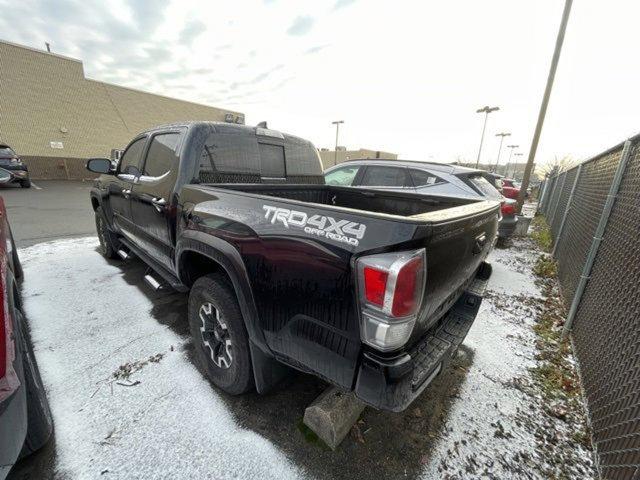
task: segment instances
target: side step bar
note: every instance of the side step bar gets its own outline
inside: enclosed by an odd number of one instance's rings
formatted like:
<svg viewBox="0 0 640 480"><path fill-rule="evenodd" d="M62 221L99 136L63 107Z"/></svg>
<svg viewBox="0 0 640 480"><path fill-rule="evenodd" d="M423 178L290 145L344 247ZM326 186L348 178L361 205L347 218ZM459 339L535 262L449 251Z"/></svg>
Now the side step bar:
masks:
<svg viewBox="0 0 640 480"><path fill-rule="evenodd" d="M131 255L123 249L119 249L116 253L121 259L126 261L127 260L131 258Z"/></svg>
<svg viewBox="0 0 640 480"><path fill-rule="evenodd" d="M135 255L148 265L153 271L158 276L162 278L166 284L175 290L181 292L186 292L189 290L187 286L182 283L176 276L142 250L138 248L126 238L121 238L120 241L122 245L132 252L130 253L125 252L128 256ZM145 281L155 290L157 290L154 285L157 284L161 287L165 284L159 281L152 275L146 274L145 277ZM150 276L153 282L148 281L146 276Z"/></svg>
<svg viewBox="0 0 640 480"><path fill-rule="evenodd" d="M143 277L145 281L154 291L158 291L159 290L163 287L162 283L161 283L149 273L150 274L147 274Z"/></svg>

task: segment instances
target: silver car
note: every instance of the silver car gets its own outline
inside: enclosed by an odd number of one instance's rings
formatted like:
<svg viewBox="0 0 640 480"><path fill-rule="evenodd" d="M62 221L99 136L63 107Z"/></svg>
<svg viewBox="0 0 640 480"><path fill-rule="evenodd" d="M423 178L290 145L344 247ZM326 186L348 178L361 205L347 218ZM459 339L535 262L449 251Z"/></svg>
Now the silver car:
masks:
<svg viewBox="0 0 640 480"><path fill-rule="evenodd" d="M333 185L374 188L382 190L409 192L417 194L469 198L487 198L502 201L502 219L499 226L499 237L503 238L511 236L516 227L515 200L505 199L495 187L494 178L487 172L454 165L426 162L398 160L386 160L370 159L349 161L335 166L325 171L325 183Z"/></svg>

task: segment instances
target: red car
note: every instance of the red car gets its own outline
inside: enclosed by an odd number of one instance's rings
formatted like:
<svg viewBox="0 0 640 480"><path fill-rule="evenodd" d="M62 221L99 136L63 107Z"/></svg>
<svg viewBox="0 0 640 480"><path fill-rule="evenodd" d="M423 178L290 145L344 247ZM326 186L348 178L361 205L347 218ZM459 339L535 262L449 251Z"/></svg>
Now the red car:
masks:
<svg viewBox="0 0 640 480"><path fill-rule="evenodd" d="M3 199L0 196L0 480L4 480L17 460L36 451L45 445L51 436L53 426L51 414L33 351L25 318L23 314L18 282L22 279L22 271L8 221Z"/></svg>
<svg viewBox="0 0 640 480"><path fill-rule="evenodd" d="M504 197L512 199L517 200L520 192L520 184L513 179L505 178L498 178L497 181L499 189L502 193ZM528 198L529 193L528 190L525 194L525 198Z"/></svg>

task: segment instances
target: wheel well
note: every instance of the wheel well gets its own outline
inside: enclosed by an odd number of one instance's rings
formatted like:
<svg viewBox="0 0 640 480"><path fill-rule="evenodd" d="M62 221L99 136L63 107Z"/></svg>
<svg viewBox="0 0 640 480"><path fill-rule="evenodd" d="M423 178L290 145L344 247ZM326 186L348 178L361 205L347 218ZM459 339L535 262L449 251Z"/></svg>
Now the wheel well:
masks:
<svg viewBox="0 0 640 480"><path fill-rule="evenodd" d="M91 199L92 206L94 211L100 206L99 203L98 199L92 196Z"/></svg>
<svg viewBox="0 0 640 480"><path fill-rule="evenodd" d="M231 279L224 268L217 262L209 257L198 252L192 251L186 251L180 256L179 263L180 280L187 286L191 287L196 280L202 276L213 273L219 273L225 276L231 286L232 284Z"/></svg>

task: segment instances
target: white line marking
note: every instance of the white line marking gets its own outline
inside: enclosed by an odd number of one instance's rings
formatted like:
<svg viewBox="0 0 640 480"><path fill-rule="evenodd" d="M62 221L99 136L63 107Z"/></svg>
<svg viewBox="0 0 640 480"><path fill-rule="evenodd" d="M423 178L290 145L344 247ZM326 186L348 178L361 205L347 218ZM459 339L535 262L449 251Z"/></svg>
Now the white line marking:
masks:
<svg viewBox="0 0 640 480"><path fill-rule="evenodd" d="M31 182L31 186L34 188L38 190L42 190L42 187L37 186L35 183Z"/></svg>

